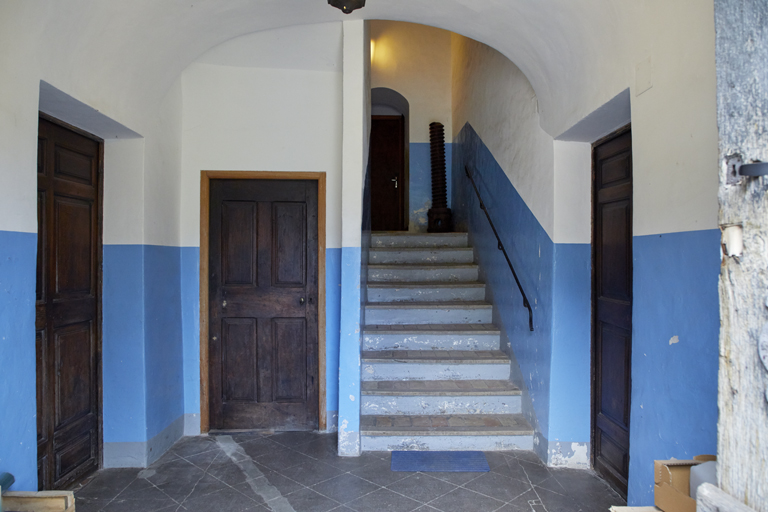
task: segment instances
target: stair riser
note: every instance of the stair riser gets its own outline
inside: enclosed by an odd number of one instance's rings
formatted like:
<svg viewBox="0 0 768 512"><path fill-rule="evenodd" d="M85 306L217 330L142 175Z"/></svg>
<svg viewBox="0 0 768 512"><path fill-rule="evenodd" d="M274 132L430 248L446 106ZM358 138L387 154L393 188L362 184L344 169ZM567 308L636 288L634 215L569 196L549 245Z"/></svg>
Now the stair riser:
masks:
<svg viewBox="0 0 768 512"><path fill-rule="evenodd" d="M369 268L368 275L369 282L470 282L478 280L478 270L476 267L470 268L450 268L446 269L438 268L420 268L414 269L393 267L384 269Z"/></svg>
<svg viewBox="0 0 768 512"><path fill-rule="evenodd" d="M417 250L419 251L410 250L394 251L395 250L379 251L373 250L369 251L369 264L436 264L451 263L468 264L473 263L474 257L473 250L468 248L466 249Z"/></svg>
<svg viewBox="0 0 768 512"><path fill-rule="evenodd" d="M459 334L423 334L400 333L396 334L364 334L363 350L500 350L500 334L490 334L467 335Z"/></svg>
<svg viewBox="0 0 768 512"><path fill-rule="evenodd" d="M492 323L492 308L486 308L465 308L447 309L425 308L401 309L384 309L367 307L365 313L366 323L375 325L434 324L459 324Z"/></svg>
<svg viewBox="0 0 768 512"><path fill-rule="evenodd" d="M361 438L361 447L363 451L464 451L469 450L482 451L533 450L533 435L507 436L370 436L363 434Z"/></svg>
<svg viewBox="0 0 768 512"><path fill-rule="evenodd" d="M371 234L371 247L400 247L423 248L446 247L468 247L468 239L466 234L456 235L432 235L426 236L380 235Z"/></svg>
<svg viewBox="0 0 768 512"><path fill-rule="evenodd" d="M434 288L426 286L415 289L413 288L386 288L368 287L368 302L419 302L426 301L430 302L453 301L483 301L485 298L485 289L483 286L473 287L458 287L454 288L444 287Z"/></svg>
<svg viewBox="0 0 768 512"><path fill-rule="evenodd" d="M438 364L422 363L363 363L362 374L362 381L420 380L508 380L510 375L510 369L509 364L469 363L460 364L442 363Z"/></svg>
<svg viewBox="0 0 768 512"><path fill-rule="evenodd" d="M361 414L366 415L439 415L462 414L513 414L521 412L521 395L493 396L385 396L375 395L363 395L362 400Z"/></svg>

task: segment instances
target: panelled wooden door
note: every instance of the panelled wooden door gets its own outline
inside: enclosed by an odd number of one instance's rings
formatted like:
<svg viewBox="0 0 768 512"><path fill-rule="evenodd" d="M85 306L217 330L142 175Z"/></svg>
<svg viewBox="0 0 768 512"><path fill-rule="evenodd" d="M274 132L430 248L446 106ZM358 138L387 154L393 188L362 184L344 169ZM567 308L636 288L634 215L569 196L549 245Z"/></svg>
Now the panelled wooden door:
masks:
<svg viewBox="0 0 768 512"><path fill-rule="evenodd" d="M98 468L101 462L100 374L101 354L100 347L101 191L101 143L42 118L39 122L38 157L38 240L36 306L37 390L38 463L39 489L57 489L71 486Z"/></svg>
<svg viewBox="0 0 768 512"><path fill-rule="evenodd" d="M594 258L593 309L593 414L592 419L593 467L626 497L629 462L629 440L631 385L632 317L632 167L631 132L626 129L593 147L594 184L593 191L593 254Z"/></svg>
<svg viewBox="0 0 768 512"><path fill-rule="evenodd" d="M371 230L376 231L395 231L407 229L406 204L406 193L408 185L405 175L404 116L386 116L372 116L370 151L371 169Z"/></svg>
<svg viewBox="0 0 768 512"><path fill-rule="evenodd" d="M318 181L306 180L214 180L210 182L209 272L209 409L211 429L314 430L318 428Z"/></svg>

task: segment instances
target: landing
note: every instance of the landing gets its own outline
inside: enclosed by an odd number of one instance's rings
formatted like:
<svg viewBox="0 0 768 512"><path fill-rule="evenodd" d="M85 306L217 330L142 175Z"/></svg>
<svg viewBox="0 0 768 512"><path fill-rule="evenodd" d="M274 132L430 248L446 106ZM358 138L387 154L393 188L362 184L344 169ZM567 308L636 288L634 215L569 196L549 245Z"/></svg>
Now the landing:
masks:
<svg viewBox="0 0 768 512"><path fill-rule="evenodd" d="M341 458L336 455L336 434L292 433L267 434L249 433L230 436L185 437L149 469L116 469L99 471L85 486L75 492L77 512L118 511L166 512L177 511L265 512L272 510L303 512L310 511L360 512L389 510L400 512L470 511L529 512L588 512L608 510L609 506L623 503L620 497L590 471L546 468L531 452L486 452L491 473L411 473L390 471L390 452L367 452L357 458Z"/></svg>

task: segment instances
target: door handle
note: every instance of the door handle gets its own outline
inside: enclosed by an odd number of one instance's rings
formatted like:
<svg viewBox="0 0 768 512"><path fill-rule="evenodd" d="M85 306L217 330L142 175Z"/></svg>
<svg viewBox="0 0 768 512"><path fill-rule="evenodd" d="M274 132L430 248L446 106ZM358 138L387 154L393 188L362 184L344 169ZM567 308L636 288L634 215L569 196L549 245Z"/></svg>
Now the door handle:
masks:
<svg viewBox="0 0 768 512"><path fill-rule="evenodd" d="M304 305L305 301L305 298L303 297L301 297L299 301L300 303L300 305Z"/></svg>
<svg viewBox="0 0 768 512"><path fill-rule="evenodd" d="M396 177L390 180L395 183L395 189L399 188L398 187L398 178Z"/></svg>

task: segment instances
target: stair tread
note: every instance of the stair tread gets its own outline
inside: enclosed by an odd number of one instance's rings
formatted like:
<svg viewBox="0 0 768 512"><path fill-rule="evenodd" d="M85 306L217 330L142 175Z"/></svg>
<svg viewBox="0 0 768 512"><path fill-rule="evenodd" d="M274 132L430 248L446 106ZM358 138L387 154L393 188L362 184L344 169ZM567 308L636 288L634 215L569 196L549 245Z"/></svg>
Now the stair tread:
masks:
<svg viewBox="0 0 768 512"><path fill-rule="evenodd" d="M426 395L437 396L495 396L520 395L521 391L512 382L501 380L446 380L422 381L363 381L361 389L363 395L396 396L422 396Z"/></svg>
<svg viewBox="0 0 768 512"><path fill-rule="evenodd" d="M500 334L500 329L492 324L479 324L400 324L396 325L388 324L370 324L364 326L364 334L404 334L408 333L427 334L466 334L470 335L483 334Z"/></svg>
<svg viewBox="0 0 768 512"><path fill-rule="evenodd" d="M459 435L465 436L474 435L533 435L533 430L528 422L522 414L493 415L489 414L472 414L470 415L365 415L360 418L361 434L371 436L395 436L399 435L420 436Z"/></svg>
<svg viewBox="0 0 768 512"><path fill-rule="evenodd" d="M461 364L485 363L490 364L508 364L510 360L508 356L500 350L383 350L379 351L362 351L362 361L368 363L378 362L383 363L435 363L442 364L446 363Z"/></svg>
<svg viewBox="0 0 768 512"><path fill-rule="evenodd" d="M389 236L412 237L435 237L458 236L467 236L467 232L457 232L435 233L417 233L398 231L372 231L370 236Z"/></svg>
<svg viewBox="0 0 768 512"><path fill-rule="evenodd" d="M418 289L427 287L436 288L473 288L486 287L485 283L477 281L395 281L397 282L389 281L385 282L368 282L368 288L385 288L389 289L408 288Z"/></svg>
<svg viewBox="0 0 768 512"><path fill-rule="evenodd" d="M419 301L412 302L370 302L366 303L366 308L379 309L433 309L437 308L444 309L485 309L492 308L492 304L484 301Z"/></svg>
<svg viewBox="0 0 768 512"><path fill-rule="evenodd" d="M368 268L377 270L388 269L450 269L454 268L467 269L474 269L478 267L478 265L474 263L434 263L428 262L423 264L409 263L405 264L401 263L394 263L386 264L384 263L368 264Z"/></svg>

